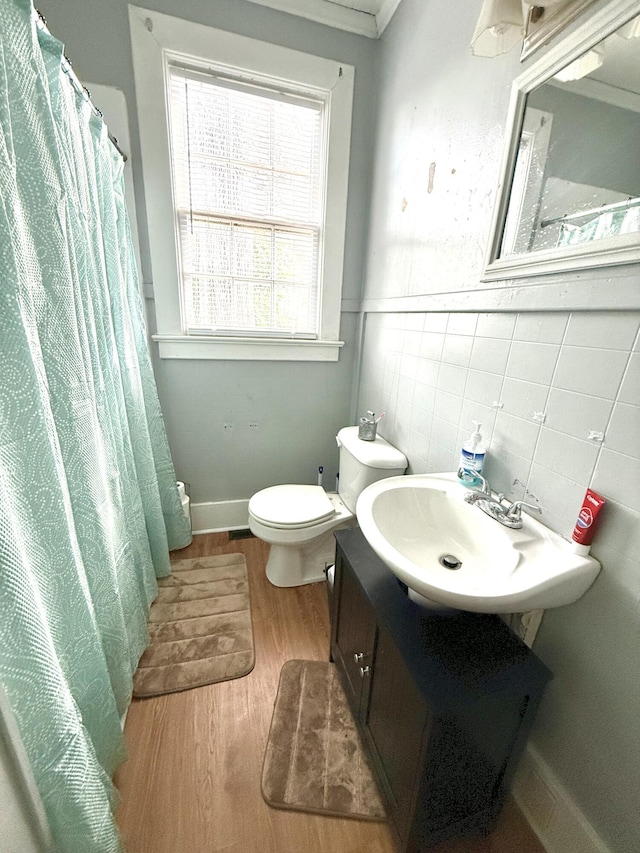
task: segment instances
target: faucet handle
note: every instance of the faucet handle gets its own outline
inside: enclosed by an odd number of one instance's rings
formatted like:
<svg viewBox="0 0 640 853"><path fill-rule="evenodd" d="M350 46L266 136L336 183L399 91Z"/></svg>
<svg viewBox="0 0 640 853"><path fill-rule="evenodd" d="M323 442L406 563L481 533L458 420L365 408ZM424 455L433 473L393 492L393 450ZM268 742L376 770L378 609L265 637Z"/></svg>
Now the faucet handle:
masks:
<svg viewBox="0 0 640 853"><path fill-rule="evenodd" d="M505 514L509 519L517 519L521 518L522 508L525 507L531 510L534 510L540 514L542 514L542 510L539 506L528 503L524 501L515 501L510 506Z"/></svg>

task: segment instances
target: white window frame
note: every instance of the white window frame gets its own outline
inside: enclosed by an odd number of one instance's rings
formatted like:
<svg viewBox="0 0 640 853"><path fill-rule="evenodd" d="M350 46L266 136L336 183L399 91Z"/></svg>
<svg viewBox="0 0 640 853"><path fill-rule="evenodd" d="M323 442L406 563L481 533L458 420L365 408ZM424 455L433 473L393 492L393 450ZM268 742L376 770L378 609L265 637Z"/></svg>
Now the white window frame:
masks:
<svg viewBox="0 0 640 853"><path fill-rule="evenodd" d="M328 361L337 361L343 343L339 338L348 183L354 72L353 66L285 48L130 5L129 12L154 295L156 306L157 333L152 338L158 342L160 358ZM208 61L246 75L254 74L328 93L328 122L326 196L323 249L320 264L321 269L319 334L316 340L298 339L186 335L182 323L169 141L167 70L169 59L188 59L200 65Z"/></svg>

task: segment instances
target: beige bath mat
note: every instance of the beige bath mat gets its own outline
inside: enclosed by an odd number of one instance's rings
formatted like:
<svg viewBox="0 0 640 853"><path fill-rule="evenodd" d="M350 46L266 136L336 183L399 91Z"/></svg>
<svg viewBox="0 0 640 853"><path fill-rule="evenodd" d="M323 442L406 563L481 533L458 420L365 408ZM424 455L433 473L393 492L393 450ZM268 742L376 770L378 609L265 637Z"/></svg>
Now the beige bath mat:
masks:
<svg viewBox="0 0 640 853"><path fill-rule="evenodd" d="M148 626L151 642L141 658L134 679L134 697L145 697L180 691L246 675L254 667L254 652L246 562L243 554L228 554L179 561L172 564L172 575L158 581L159 592L150 609Z"/></svg>
<svg viewBox="0 0 640 853"><path fill-rule="evenodd" d="M320 661L291 660L283 665L265 756L262 779L262 795L270 806L337 816L376 820L385 820L385 812L372 774L361 746L356 726L334 665Z"/></svg>

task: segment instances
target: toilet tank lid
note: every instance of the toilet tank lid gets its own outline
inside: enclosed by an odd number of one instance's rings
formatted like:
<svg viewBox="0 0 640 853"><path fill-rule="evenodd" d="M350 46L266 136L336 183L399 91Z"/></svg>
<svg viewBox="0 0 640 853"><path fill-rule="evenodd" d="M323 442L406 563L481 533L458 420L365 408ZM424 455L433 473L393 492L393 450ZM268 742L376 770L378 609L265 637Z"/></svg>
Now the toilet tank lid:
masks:
<svg viewBox="0 0 640 853"><path fill-rule="evenodd" d="M376 436L375 441L366 441L358 438L358 426L342 428L338 433L336 439L339 446L344 446L358 462L368 467L384 469L406 469L408 462L406 456L380 436Z"/></svg>

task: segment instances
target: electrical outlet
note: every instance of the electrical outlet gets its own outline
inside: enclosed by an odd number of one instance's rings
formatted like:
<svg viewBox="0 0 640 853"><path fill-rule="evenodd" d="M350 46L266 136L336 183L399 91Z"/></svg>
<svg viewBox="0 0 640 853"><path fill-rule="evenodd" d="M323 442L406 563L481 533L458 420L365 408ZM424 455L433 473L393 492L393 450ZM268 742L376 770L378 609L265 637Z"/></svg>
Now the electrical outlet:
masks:
<svg viewBox="0 0 640 853"><path fill-rule="evenodd" d="M229 422L225 422L224 425L224 431L226 432L230 432L233 428L233 423Z"/></svg>
<svg viewBox="0 0 640 853"><path fill-rule="evenodd" d="M250 420L248 425L250 431L257 431L258 429L258 421L256 420Z"/></svg>

